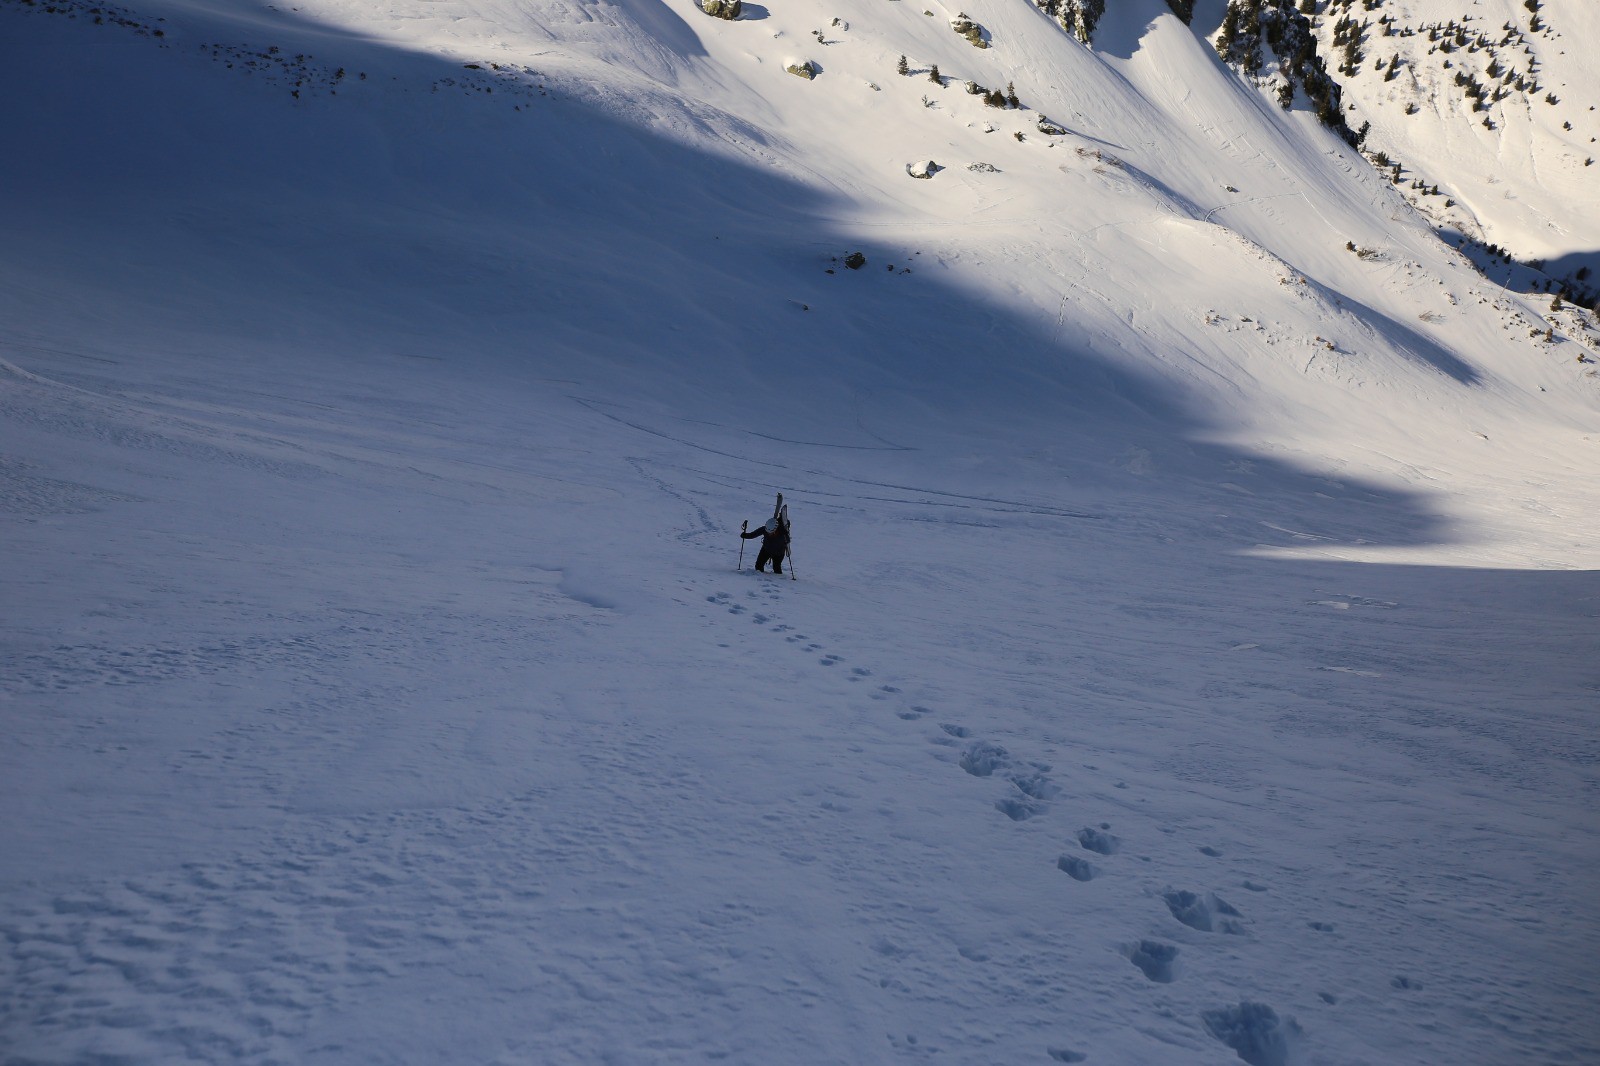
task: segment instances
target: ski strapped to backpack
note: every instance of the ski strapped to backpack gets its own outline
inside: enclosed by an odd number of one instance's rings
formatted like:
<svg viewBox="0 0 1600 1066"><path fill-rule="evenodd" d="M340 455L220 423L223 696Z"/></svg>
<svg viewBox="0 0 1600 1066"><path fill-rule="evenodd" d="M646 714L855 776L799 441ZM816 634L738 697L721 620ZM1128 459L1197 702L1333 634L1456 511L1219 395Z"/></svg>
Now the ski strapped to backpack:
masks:
<svg viewBox="0 0 1600 1066"><path fill-rule="evenodd" d="M777 494L774 512L773 516L785 533L785 557L789 567L791 580L797 580L794 570L792 555L792 538L787 506L783 503L783 495L781 492Z"/></svg>

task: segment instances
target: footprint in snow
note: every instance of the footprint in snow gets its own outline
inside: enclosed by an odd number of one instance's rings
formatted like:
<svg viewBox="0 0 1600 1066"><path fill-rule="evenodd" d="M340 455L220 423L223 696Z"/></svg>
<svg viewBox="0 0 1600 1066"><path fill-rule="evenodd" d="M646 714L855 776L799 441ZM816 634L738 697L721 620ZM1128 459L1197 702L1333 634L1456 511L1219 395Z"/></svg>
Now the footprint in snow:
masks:
<svg viewBox="0 0 1600 1066"><path fill-rule="evenodd" d="M1053 784L1048 775L1048 767L1039 767L1033 772L1026 772L1012 775L1011 780L1014 786L1025 795L1034 800L1043 801L1053 798L1059 794L1059 788Z"/></svg>
<svg viewBox="0 0 1600 1066"><path fill-rule="evenodd" d="M1295 1050L1301 1035L1301 1029L1292 1017L1280 1016L1270 1006L1242 1000L1238 1005L1203 1012L1201 1018L1208 1032L1219 1041L1235 1051L1239 1058L1252 1066L1287 1066L1296 1059Z"/></svg>
<svg viewBox="0 0 1600 1066"><path fill-rule="evenodd" d="M1077 837L1080 844L1084 849L1108 856L1115 854L1120 850L1121 839L1114 835L1104 831L1110 827L1103 822L1101 828L1086 827L1078 832Z"/></svg>
<svg viewBox="0 0 1600 1066"><path fill-rule="evenodd" d="M972 776L983 777L991 776L996 770L1010 765L1010 755L1004 747L988 741L976 741L967 748L958 761L961 768Z"/></svg>
<svg viewBox="0 0 1600 1066"><path fill-rule="evenodd" d="M1013 821L1025 821L1043 812L1044 806L1038 802L1026 796L1020 797L1008 797L997 800L994 807Z"/></svg>
<svg viewBox="0 0 1600 1066"><path fill-rule="evenodd" d="M1079 857L1065 854L1058 858L1058 868L1077 881L1086 882L1091 880L1099 874L1097 868L1087 861Z"/></svg>
<svg viewBox="0 0 1600 1066"><path fill-rule="evenodd" d="M1023 769L1009 775L1009 780L1021 795L1005 797L995 802L995 807L1013 821L1024 821L1036 816L1046 809L1043 801L1056 795L1058 791L1047 775L1049 767L1043 764L1032 764L1032 770ZM991 777L998 771L1008 769L1015 765L1008 751L1000 745L986 741L975 741L967 747L958 760L958 765L968 774L978 777ZM966 737L967 731L962 727L947 726L943 729L950 737Z"/></svg>
<svg viewBox="0 0 1600 1066"><path fill-rule="evenodd" d="M1214 894L1201 895L1190 891L1169 890L1162 895L1173 917L1186 926L1201 932L1218 932L1237 935L1245 933L1243 925L1234 919L1242 918L1242 914L1235 908Z"/></svg>
<svg viewBox="0 0 1600 1066"><path fill-rule="evenodd" d="M1179 951L1176 946L1153 940L1142 940L1125 949L1126 957L1151 981L1157 983L1172 983L1177 976L1176 961Z"/></svg>

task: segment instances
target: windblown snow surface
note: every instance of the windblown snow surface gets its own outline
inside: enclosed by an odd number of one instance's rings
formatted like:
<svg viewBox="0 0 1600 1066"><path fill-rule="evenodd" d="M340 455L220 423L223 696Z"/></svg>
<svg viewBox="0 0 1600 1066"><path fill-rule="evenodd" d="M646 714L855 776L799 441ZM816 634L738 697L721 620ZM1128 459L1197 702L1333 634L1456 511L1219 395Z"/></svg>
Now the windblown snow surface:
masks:
<svg viewBox="0 0 1600 1066"><path fill-rule="evenodd" d="M938 0L770 0L722 22L683 0L125 0L0 1L0 709L0 1059L7 1063L697 1063L1514 1064L1600 1061L1597 887L1600 381L1585 320L1485 280L1357 152L1220 65L1204 35L1217 4L1186 26L1155 0L1114 1L1089 49L1024 0L973 0L988 49L957 35ZM792 510L795 580L751 573L739 523L764 521L779 490ZM1600 218L1595 182L1563 186L1573 217ZM987 108L963 81L1017 92L1022 110Z"/></svg>

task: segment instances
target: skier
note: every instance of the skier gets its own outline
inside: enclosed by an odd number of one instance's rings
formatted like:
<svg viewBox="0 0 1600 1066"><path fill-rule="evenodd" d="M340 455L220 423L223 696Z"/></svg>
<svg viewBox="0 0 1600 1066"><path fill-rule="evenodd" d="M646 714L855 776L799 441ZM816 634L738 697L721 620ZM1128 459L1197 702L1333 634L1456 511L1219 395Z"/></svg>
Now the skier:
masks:
<svg viewBox="0 0 1600 1066"><path fill-rule="evenodd" d="M773 573L782 575L782 566L789 544L789 525L787 521L786 508L782 508L780 495L778 508L771 519L753 531L748 530L748 521L742 525L741 538L746 540L761 537L762 543L756 562L756 569L761 572L769 560L773 563Z"/></svg>

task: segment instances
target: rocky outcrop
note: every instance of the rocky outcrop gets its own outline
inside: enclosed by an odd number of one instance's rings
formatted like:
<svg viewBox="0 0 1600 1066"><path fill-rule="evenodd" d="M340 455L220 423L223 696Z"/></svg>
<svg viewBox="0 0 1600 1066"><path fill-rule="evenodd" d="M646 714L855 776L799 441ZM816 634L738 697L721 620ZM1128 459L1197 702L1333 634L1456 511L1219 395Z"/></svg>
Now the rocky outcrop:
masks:
<svg viewBox="0 0 1600 1066"><path fill-rule="evenodd" d="M949 21L953 30L978 48L989 48L985 29L964 13L960 13Z"/></svg>

